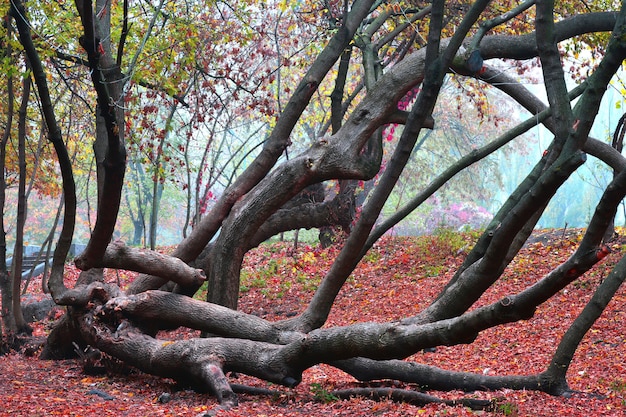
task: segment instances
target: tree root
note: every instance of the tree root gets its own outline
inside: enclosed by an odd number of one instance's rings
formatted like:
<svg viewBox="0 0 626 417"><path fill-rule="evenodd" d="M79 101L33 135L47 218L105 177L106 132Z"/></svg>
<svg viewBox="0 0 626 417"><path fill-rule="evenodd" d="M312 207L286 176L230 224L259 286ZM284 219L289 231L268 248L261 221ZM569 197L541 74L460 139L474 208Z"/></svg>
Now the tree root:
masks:
<svg viewBox="0 0 626 417"><path fill-rule="evenodd" d="M333 391L329 393L340 399L347 399L353 397L363 397L379 401L388 399L395 402L401 402L421 406L431 403L440 403L452 406L459 405L471 408L473 410L493 410L495 403L490 400L485 400L470 398L464 398L452 400L446 400L424 393L410 390L393 388L376 387L374 388L355 388Z"/></svg>
<svg viewBox="0 0 626 417"><path fill-rule="evenodd" d="M354 358L347 360L337 361L329 364L351 375L361 382L380 380L398 380L409 383L413 383L425 388L439 391L462 390L466 392L494 390L506 388L516 390L533 390L546 392L552 394L559 394L554 390L561 389L561 381L555 379L553 375L545 374L522 376L496 376L465 372L451 371L432 366L400 360L394 360L378 361L365 358Z"/></svg>
<svg viewBox="0 0 626 417"><path fill-rule="evenodd" d="M14 351L20 351L25 344L31 339L31 335L27 335L17 332L7 332L6 334L0 335L0 356L8 353Z"/></svg>
<svg viewBox="0 0 626 417"><path fill-rule="evenodd" d="M239 394L259 395L274 396L282 394L282 391L250 386L239 384L230 384L232 391Z"/></svg>
<svg viewBox="0 0 626 417"><path fill-rule="evenodd" d="M210 387L213 392L216 396L219 402L222 407L230 408L238 404L237 396L232 389L223 371L221 360L217 357L209 358L208 362L202 365L202 372L204 379Z"/></svg>

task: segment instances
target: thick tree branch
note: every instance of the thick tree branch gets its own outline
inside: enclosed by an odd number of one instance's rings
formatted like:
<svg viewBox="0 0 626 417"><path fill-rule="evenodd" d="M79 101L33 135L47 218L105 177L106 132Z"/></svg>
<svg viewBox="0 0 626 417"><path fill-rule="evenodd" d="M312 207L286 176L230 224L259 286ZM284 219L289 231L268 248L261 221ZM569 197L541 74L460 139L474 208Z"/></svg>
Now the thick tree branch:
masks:
<svg viewBox="0 0 626 417"><path fill-rule="evenodd" d="M349 203L345 195L339 193L331 200L319 203L309 203L288 209L280 209L266 221L253 237L249 246L254 247L271 237L281 232L295 230L301 228L309 229L330 226L339 226L345 230L349 227L352 220L348 207Z"/></svg>
<svg viewBox="0 0 626 417"><path fill-rule="evenodd" d="M185 296L157 290L151 290L140 294L112 299L103 308L103 312L110 313L121 311L124 317L141 322L145 320L153 320L165 326L182 326L203 331L218 336L230 337L260 341L277 344L285 344L296 335L279 331L267 321L258 317L240 312Z"/></svg>
<svg viewBox="0 0 626 417"><path fill-rule="evenodd" d="M480 53L483 59L502 58L506 58L522 60L535 58L538 56L536 31L525 35L497 35L485 36L480 43ZM577 14L562 20L554 24L554 41L559 42L585 34L611 31L615 24L618 14L617 12L597 12L595 13Z"/></svg>
<svg viewBox="0 0 626 417"><path fill-rule="evenodd" d="M109 244L104 255L100 261L94 263L93 267L100 268L104 267L134 271L163 277L184 287L199 287L206 279L202 270L193 268L184 263L178 258L172 257L153 251L129 247L120 241L116 241Z"/></svg>
<svg viewBox="0 0 626 417"><path fill-rule="evenodd" d="M289 135L323 78L332 67L351 41L357 29L369 11L373 0L357 0L352 6L343 25L320 54L301 81L294 94L287 103L261 153L248 170L238 178L236 182L227 190L209 214L178 247L174 255L186 261L194 260L213 235L219 228L223 220L228 214L234 203L260 181L274 165L286 147L289 143Z"/></svg>
<svg viewBox="0 0 626 417"><path fill-rule="evenodd" d="M546 109L532 118L528 119L499 137L492 142L480 148L473 151L460 159L454 164L449 167L429 184L424 190L417 195L408 203L391 216L386 219L373 230L368 239L363 249L363 252L369 250L378 239L387 231L407 216L418 207L459 172L471 165L483 159L504 146L511 141L517 138L530 129L550 117L550 109ZM573 99L582 93L583 88L579 88L569 95Z"/></svg>
<svg viewBox="0 0 626 417"><path fill-rule="evenodd" d="M80 40L81 46L86 50L93 86L97 95L98 106L105 123L108 142L106 157L104 163L104 176L102 192L99 199L96 222L89 242L83 254L76 258L75 263L79 269L87 270L91 268L102 259L112 236L120 206L126 160L126 153L122 137L123 123L118 120L114 96L108 89L121 88L117 84L120 78L119 69L102 50L101 40L95 31L96 25L94 19L91 1L87 0L77 0L76 5L81 17L84 33Z"/></svg>
<svg viewBox="0 0 626 417"><path fill-rule="evenodd" d="M582 339L603 312L612 298L623 283L626 276L626 256L624 256L597 288L592 297L583 310L577 317L562 338L548 368L545 373L548 378L557 381L563 381L559 386L567 388L565 377L574 354Z"/></svg>
<svg viewBox="0 0 626 417"><path fill-rule="evenodd" d="M360 381L389 380L397 380L409 383L414 383L430 390L444 391L455 390L460 390L468 392L485 390L510 389L521 390L525 389L542 391L543 382L539 375L521 376L500 376L488 375L466 372L451 371L410 361L391 360L379 361L362 358L355 358L331 363L334 366L348 373Z"/></svg>
<svg viewBox="0 0 626 417"><path fill-rule="evenodd" d="M557 40L554 27L554 19L553 12L554 2L550 0L538 0L536 8L536 35L538 55L540 59L548 101L553 113L552 117L555 123L555 146L558 152L569 136L570 131L573 121L570 101L566 100L567 92L561 60L560 52L557 45Z"/></svg>

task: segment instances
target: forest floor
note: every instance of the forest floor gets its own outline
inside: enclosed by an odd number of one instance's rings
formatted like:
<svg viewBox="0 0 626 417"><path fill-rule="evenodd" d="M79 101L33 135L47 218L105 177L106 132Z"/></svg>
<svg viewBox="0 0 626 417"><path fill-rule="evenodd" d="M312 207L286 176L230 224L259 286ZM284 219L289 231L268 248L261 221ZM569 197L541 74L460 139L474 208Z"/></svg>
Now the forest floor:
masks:
<svg viewBox="0 0 626 417"><path fill-rule="evenodd" d="M215 398L178 387L174 382L135 371L94 376L84 374L79 360L45 361L20 353L10 353L0 357L0 416L130 416L197 416L209 413L222 417L247 416L530 416L537 417L574 416L625 416L626 411L626 290L623 286L580 345L568 372L568 381L575 394L567 399L531 391L463 392L428 392L444 399L473 398L494 400L494 410L484 411L440 404L414 405L357 398L339 400L332 394L333 390L365 386L344 373L326 365L315 366L304 373L302 384L291 390L241 375L230 375L232 383L272 389L276 393L271 396L240 394L238 407L227 411L219 410ZM360 321L388 321L415 314L433 300L460 263L473 237L445 232L434 236L414 238L387 237L376 245L355 271L340 294L326 326L346 325ZM506 325L484 331L472 345L437 348L435 352L417 354L407 359L448 369L495 375L532 374L544 370L563 334L626 248L624 239L619 239L612 246L613 252L597 266L539 308L531 320ZM272 320L293 316L303 309L338 250L283 243L263 244L248 255L242 275L240 310ZM579 231L538 233L507 270L504 277L476 303L482 305L516 292L534 282L572 253L581 236ZM35 335L43 338L61 312L57 311L47 319L34 323ZM107 279L124 287L134 274L107 272ZM196 333L179 331L159 335L164 338L187 337ZM34 279L27 290L31 297L38 296L40 282ZM393 387L420 390L414 385L394 382ZM68 278L78 273L70 266Z"/></svg>

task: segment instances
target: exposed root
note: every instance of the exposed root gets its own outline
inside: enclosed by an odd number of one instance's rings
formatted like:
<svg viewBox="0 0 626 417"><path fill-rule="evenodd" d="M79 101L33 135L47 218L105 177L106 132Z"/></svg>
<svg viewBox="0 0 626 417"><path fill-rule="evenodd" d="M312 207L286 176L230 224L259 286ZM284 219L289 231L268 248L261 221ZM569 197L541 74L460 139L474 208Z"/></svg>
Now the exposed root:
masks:
<svg viewBox="0 0 626 417"><path fill-rule="evenodd" d="M238 401L237 396L232 389L222 369L222 364L220 358L210 358L212 359L203 365L202 373L205 380L216 396L221 406L227 409L237 405Z"/></svg>
<svg viewBox="0 0 626 417"><path fill-rule="evenodd" d="M233 392L241 394L258 395L264 395L271 396L280 395L283 391L276 390L272 390L265 388L256 387L238 384L231 384L231 388Z"/></svg>
<svg viewBox="0 0 626 417"><path fill-rule="evenodd" d="M427 394L420 392L403 389L389 388L384 388L356 388L333 391L329 394L341 399L347 399L353 397L364 397L378 401L385 400L391 400L395 402L402 402L411 404L421 406L431 403L440 403L452 406L456 405L460 405L471 408L473 410L494 410L494 402L489 400L485 400L470 398L464 398L453 400L446 400Z"/></svg>
<svg viewBox="0 0 626 417"><path fill-rule="evenodd" d="M34 340L31 335L27 333L13 332L7 332L6 334L0 335L0 355L3 355L13 351L19 351L23 350L25 351L28 347L28 343L32 340Z"/></svg>

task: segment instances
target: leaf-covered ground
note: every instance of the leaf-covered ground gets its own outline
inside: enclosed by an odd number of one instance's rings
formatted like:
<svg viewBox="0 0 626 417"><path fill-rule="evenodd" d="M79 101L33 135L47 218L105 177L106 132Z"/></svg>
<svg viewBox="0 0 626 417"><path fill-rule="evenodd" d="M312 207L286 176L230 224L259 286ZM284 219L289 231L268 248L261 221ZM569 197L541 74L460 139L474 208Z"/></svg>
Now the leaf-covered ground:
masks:
<svg viewBox="0 0 626 417"><path fill-rule="evenodd" d="M306 371L301 384L294 389L273 386L246 376L230 376L233 383L269 388L278 391L273 397L240 394L240 405L231 411L219 411L214 397L184 389L169 381L136 372L91 376L84 374L77 360L50 362L14 353L0 357L0 416L195 416L210 412L220 416L310 416L325 415L348 416L622 416L626 415L626 354L624 324L626 320L626 290L622 288L579 347L568 374L570 387L580 393L570 398L557 398L542 393L509 391L464 393L430 393L448 399L466 397L497 400L496 411L473 411L461 406L430 405L422 406L359 399L337 400L332 394L333 390L360 386L350 376L323 364ZM469 246L472 237L443 233L437 236L414 238L386 238L365 258L342 291L327 325L344 325L361 321L387 321L414 314L427 305L447 281ZM540 308L531 320L484 331L472 345L439 348L433 353L420 353L409 359L449 369L501 375L537 373L544 369L562 335L623 251L622 242L613 244L613 252L598 266ZM301 310L337 252L334 248L323 250L310 246L277 243L264 245L247 256L242 279L241 310L273 320L294 316ZM556 232L535 238L507 271L505 277L481 299L479 303L488 303L531 284L573 252L580 234ZM133 274L110 273L107 279L125 285ZM50 327L49 319L35 324L35 334L44 337ZM180 337L190 335L178 330L160 337ZM29 287L29 293L36 294L39 283L36 279ZM418 387L396 382L395 387L414 389Z"/></svg>

